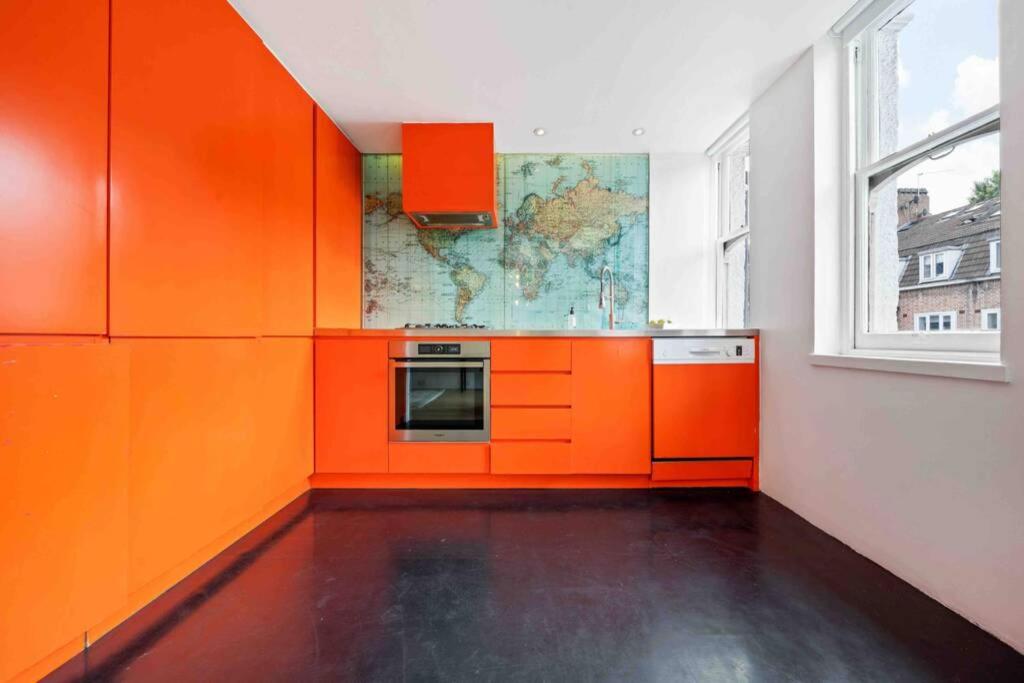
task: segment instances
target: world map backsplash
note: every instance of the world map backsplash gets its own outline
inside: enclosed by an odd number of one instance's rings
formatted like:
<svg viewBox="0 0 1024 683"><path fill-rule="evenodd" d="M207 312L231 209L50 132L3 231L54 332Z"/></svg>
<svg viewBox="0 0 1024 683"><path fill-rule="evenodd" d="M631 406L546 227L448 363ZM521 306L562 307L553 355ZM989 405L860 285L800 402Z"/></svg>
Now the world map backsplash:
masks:
<svg viewBox="0 0 1024 683"><path fill-rule="evenodd" d="M607 312L598 308L601 269L609 264L615 275L617 325L626 328L644 327L648 321L649 253L649 163L647 155L497 154L498 229L416 229L402 212L401 181L401 154L363 155L363 326L367 328L397 328L409 323L477 324L499 329L566 329L570 307L574 308L578 329L607 328Z"/></svg>

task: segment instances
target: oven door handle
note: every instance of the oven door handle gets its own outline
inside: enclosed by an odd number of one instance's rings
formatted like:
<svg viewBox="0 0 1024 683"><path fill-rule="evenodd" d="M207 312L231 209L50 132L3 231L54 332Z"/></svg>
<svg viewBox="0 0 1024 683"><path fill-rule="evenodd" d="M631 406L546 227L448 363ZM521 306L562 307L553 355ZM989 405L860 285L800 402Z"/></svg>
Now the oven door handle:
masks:
<svg viewBox="0 0 1024 683"><path fill-rule="evenodd" d="M463 368L476 368L481 369L485 367L484 361L439 362L425 361L414 362L398 361L393 360L392 363L395 368L413 368L417 369L438 368L444 369Z"/></svg>

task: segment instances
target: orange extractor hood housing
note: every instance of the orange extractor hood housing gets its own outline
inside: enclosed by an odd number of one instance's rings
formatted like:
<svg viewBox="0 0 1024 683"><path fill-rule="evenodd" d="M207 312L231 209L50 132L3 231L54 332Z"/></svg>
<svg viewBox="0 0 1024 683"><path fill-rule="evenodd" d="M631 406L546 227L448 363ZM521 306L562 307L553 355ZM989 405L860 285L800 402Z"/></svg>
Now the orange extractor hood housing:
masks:
<svg viewBox="0 0 1024 683"><path fill-rule="evenodd" d="M418 228L496 228L496 174L492 123L402 123L402 170L403 210Z"/></svg>

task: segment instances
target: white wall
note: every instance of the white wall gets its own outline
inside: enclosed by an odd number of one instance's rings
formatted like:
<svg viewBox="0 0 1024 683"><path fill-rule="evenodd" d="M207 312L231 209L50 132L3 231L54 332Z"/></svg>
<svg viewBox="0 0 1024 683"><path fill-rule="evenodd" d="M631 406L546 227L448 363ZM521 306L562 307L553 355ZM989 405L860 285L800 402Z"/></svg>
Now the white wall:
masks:
<svg viewBox="0 0 1024 683"><path fill-rule="evenodd" d="M710 173L710 162L704 154L650 154L650 295L649 309L651 319L667 319L672 321L670 327L702 328L715 326L713 300L713 251L708 224Z"/></svg>
<svg viewBox="0 0 1024 683"><path fill-rule="evenodd" d="M815 147L810 131L835 117L814 109L814 54L810 50L755 103L751 111L752 319L763 330L762 490L813 523L1005 641L1024 652L1024 295L1024 119L1024 49L1016 38L1024 29L1024 3L1002 2L1003 135L1003 358L1020 379L1007 384L811 366L808 358L813 348L815 221L815 161L823 169L831 157ZM834 249L835 244L820 243L819 252ZM835 212L817 211L823 222Z"/></svg>

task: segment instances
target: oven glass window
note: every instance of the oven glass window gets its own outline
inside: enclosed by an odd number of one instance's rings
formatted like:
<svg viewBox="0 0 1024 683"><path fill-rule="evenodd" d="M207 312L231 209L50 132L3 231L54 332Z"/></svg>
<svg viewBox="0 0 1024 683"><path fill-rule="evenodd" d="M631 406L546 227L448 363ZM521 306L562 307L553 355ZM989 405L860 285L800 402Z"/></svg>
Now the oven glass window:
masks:
<svg viewBox="0 0 1024 683"><path fill-rule="evenodd" d="M395 429L400 430L482 430L484 426L484 371L482 367L430 367L428 363L423 363L421 367L395 367Z"/></svg>

